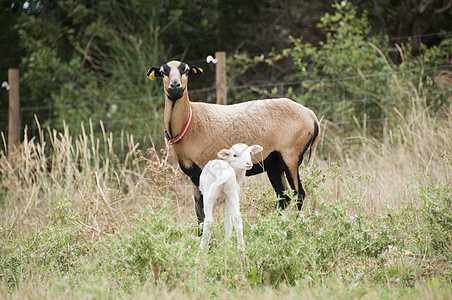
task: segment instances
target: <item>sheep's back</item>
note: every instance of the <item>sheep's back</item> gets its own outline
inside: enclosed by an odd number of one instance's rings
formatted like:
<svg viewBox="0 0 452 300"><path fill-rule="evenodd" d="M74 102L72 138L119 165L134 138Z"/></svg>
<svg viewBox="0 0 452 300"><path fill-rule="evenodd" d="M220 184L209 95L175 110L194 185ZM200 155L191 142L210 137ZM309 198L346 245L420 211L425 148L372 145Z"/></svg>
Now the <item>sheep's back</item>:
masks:
<svg viewBox="0 0 452 300"><path fill-rule="evenodd" d="M257 100L231 105L221 105L201 103L191 103L193 110L193 120L189 130L181 143L174 146L175 155L182 161L187 160L193 161L202 168L208 161L216 157L216 153L223 148L229 148L233 145L239 143L250 145L259 144L265 149L253 159L253 164L266 158L273 151L281 151L293 148L294 155L298 155L309 141L314 129L314 123L318 121L314 113L309 109L289 99L276 99Z"/></svg>

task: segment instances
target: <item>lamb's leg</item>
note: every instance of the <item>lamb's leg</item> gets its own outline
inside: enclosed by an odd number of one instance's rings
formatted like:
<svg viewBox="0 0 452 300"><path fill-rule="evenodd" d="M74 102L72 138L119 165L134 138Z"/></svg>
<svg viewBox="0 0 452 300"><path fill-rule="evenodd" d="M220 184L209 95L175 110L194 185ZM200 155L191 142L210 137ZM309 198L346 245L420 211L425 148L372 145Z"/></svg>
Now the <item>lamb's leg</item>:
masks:
<svg viewBox="0 0 452 300"><path fill-rule="evenodd" d="M232 221L231 208L229 202L230 201L225 201L224 209L225 221L224 219L225 234L228 239L232 234L232 225L233 227Z"/></svg>
<svg viewBox="0 0 452 300"><path fill-rule="evenodd" d="M204 213L205 217L203 225L203 231L201 243L200 248L206 250L210 242L211 233L212 231L212 227L214 223L214 210L218 200L219 196L219 188L212 186L206 194L204 198Z"/></svg>
<svg viewBox="0 0 452 300"><path fill-rule="evenodd" d="M209 196L206 196L206 200L204 204L204 213L205 217L204 219L202 237L200 245L200 251L206 250L210 242L211 233L214 220L213 218L214 204Z"/></svg>
<svg viewBox="0 0 452 300"><path fill-rule="evenodd" d="M230 213L233 225L236 232L237 240L237 248L239 251L243 251L245 246L243 235L243 223L240 211L239 195L238 191L234 191L236 192L230 193L228 195L228 200L230 209Z"/></svg>

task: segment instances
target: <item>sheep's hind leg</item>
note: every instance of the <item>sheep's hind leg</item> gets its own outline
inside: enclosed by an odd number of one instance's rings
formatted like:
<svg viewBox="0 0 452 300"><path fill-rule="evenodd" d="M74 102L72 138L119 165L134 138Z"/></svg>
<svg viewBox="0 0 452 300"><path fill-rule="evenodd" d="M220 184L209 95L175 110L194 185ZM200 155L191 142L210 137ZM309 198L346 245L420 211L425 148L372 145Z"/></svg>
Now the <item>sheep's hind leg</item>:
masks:
<svg viewBox="0 0 452 300"><path fill-rule="evenodd" d="M284 181L284 171L278 168L274 168L276 169L268 169L267 172L268 177L276 193L279 200L276 206L277 208L284 209L287 207L290 201L290 197L288 195L284 194L284 191L288 189L287 188Z"/></svg>
<svg viewBox="0 0 452 300"><path fill-rule="evenodd" d="M297 194L297 207L300 211L303 205L303 201L305 197L305 192L302 186L298 170L298 166L294 165L292 168L288 168L286 172L286 176L289 183L291 187Z"/></svg>

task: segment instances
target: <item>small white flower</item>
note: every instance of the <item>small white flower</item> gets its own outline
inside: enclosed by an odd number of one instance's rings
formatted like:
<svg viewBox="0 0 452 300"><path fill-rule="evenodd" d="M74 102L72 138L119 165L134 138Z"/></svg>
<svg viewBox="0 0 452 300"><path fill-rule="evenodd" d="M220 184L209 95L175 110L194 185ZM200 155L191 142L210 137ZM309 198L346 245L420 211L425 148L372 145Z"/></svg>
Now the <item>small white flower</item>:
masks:
<svg viewBox="0 0 452 300"><path fill-rule="evenodd" d="M345 7L347 3L345 2L347 1L342 1L341 4L342 7Z"/></svg>
<svg viewBox="0 0 452 300"><path fill-rule="evenodd" d="M63 278L63 280L68 280L69 278L69 276L68 275L64 275Z"/></svg>

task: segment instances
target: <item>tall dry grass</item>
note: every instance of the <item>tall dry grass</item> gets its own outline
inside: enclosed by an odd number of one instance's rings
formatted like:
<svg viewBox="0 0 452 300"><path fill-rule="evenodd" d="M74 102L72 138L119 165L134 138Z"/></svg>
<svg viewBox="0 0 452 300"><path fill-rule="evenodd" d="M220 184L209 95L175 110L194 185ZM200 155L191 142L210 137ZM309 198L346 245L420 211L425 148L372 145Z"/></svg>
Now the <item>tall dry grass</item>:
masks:
<svg viewBox="0 0 452 300"><path fill-rule="evenodd" d="M388 86L392 93L398 101L386 108L387 121L382 124L380 134L383 138L379 140L368 134L365 115L362 123L355 120L360 135L341 138L337 135L330 144L323 144L324 156L317 160L317 166L324 173L322 179L322 188L328 191L328 198L320 199L314 195L311 199L314 203L318 201L333 201L346 197L358 197L366 212L371 214L383 212L387 208L395 209L405 205L415 208L425 204L428 199L419 198L420 187L419 182L426 186L450 185L452 152L452 120L451 107L444 107L438 111L433 111L427 104L427 99L433 97L433 90L424 87L421 82L417 87L402 77L394 75L389 79ZM334 125L327 121L323 123L322 134L326 135L334 133ZM309 172L304 172L305 178L310 176ZM358 146L351 142L358 142Z"/></svg>
<svg viewBox="0 0 452 300"><path fill-rule="evenodd" d="M39 127L39 137L28 137L26 128L24 139L19 148L8 154L0 153L0 225L4 228L9 228L8 235L19 233L23 234L33 229L30 224L41 226L46 224L56 206L68 206L82 218L74 218L80 227L95 235L110 234L119 226L127 226L128 220L143 209L151 199L165 197L179 199L180 206L185 205L183 191L186 184L179 169L169 162L171 156L168 148L159 152L153 147L146 152L149 157L143 155L132 135L125 134L121 136L122 153L126 153L122 158L113 152L113 133L107 134L101 122L103 140L96 138L90 121L88 133L83 124L81 126L81 135L72 137L67 125L62 132L50 129L45 130Z"/></svg>

